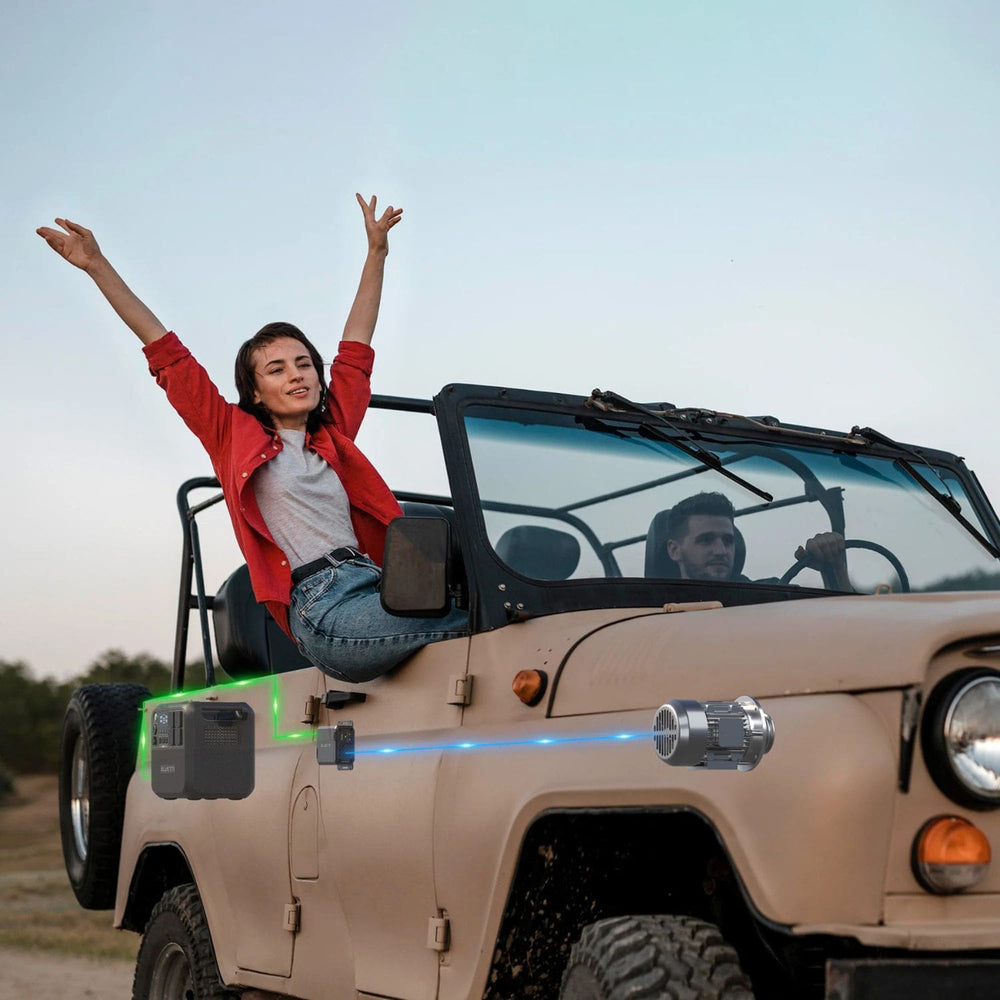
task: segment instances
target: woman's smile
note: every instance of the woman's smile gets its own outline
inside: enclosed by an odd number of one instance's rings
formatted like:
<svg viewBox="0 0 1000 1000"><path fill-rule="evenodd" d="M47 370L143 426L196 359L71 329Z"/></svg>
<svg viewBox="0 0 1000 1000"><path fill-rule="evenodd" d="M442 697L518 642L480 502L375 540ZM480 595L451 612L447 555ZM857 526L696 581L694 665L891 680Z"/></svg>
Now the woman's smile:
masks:
<svg viewBox="0 0 1000 1000"><path fill-rule="evenodd" d="M258 349L254 362L256 388L254 401L265 406L277 428L300 429L305 427L309 413L318 405L320 392L319 375L307 350L301 342L291 337L281 337Z"/></svg>

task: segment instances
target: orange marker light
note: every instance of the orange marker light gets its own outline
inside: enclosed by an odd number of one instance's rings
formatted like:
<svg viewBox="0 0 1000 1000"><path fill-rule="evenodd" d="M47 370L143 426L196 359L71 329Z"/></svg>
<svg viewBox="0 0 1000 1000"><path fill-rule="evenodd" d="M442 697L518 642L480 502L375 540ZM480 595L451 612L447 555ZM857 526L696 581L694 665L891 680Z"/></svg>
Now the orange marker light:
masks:
<svg viewBox="0 0 1000 1000"><path fill-rule="evenodd" d="M946 894L958 892L976 885L986 875L991 859L990 843L985 834L970 821L956 816L942 816L930 820L923 826L915 839L913 857L915 874L924 887L935 893Z"/></svg>
<svg viewBox="0 0 1000 1000"><path fill-rule="evenodd" d="M520 671L516 674L512 684L512 689L517 697L526 705L533 706L539 703L547 689L547 674L543 671L530 669Z"/></svg>

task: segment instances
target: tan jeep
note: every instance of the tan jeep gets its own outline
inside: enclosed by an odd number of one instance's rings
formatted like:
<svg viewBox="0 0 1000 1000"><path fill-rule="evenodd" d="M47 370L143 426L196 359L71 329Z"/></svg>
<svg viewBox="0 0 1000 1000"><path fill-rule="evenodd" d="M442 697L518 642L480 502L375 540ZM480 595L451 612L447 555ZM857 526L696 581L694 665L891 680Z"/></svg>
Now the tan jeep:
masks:
<svg viewBox="0 0 1000 1000"><path fill-rule="evenodd" d="M955 455L900 445L870 429L840 433L660 404L640 406L608 392L579 397L453 384L429 402L377 397L374 406L436 417L451 495L398 493L408 516L393 523L386 551L383 602L396 613L426 613L455 601L470 611L471 636L427 646L387 677L351 688L308 664L253 600L243 567L206 597L195 516L219 497L192 506L188 494L217 483L192 479L180 493L185 542L173 694L159 699L132 685L80 688L66 712L61 796L66 867L82 906L115 909L114 925L143 934L133 996L158 1000L230 997L603 1000L654 997L994 997L1000 994L1000 872L990 867L991 843L1000 841L1000 578L1000 525L976 479ZM652 734L658 707L677 699L728 702L751 695L774 722L774 745L755 768L668 767ZM735 509L731 572L690 580L671 556L669 510L696 493L724 493ZM833 591L795 552L820 532L844 537L850 587ZM188 615L196 608L202 629L207 676L202 690L184 684Z"/></svg>

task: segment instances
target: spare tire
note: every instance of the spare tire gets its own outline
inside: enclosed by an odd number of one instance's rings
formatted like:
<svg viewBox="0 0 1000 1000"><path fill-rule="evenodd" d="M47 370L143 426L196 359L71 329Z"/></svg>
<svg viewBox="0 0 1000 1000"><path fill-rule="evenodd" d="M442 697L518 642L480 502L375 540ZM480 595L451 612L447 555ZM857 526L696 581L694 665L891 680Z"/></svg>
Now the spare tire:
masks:
<svg viewBox="0 0 1000 1000"><path fill-rule="evenodd" d="M79 687L72 695L64 717L59 770L60 827L64 859L69 880L80 905L88 909L112 909L115 903L126 789L134 768L138 746L139 724L138 710L150 694L146 687L136 684L96 684Z"/></svg>

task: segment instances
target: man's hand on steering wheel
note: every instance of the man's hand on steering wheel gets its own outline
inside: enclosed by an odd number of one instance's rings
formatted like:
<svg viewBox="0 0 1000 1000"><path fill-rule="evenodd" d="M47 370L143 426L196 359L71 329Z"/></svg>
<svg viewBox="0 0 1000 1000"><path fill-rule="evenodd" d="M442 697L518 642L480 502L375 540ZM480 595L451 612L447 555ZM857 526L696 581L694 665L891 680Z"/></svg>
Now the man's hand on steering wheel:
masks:
<svg viewBox="0 0 1000 1000"><path fill-rule="evenodd" d="M842 535L836 532L823 532L815 535L795 551L795 559L820 572L826 588L844 591L853 590L847 571L845 543Z"/></svg>

